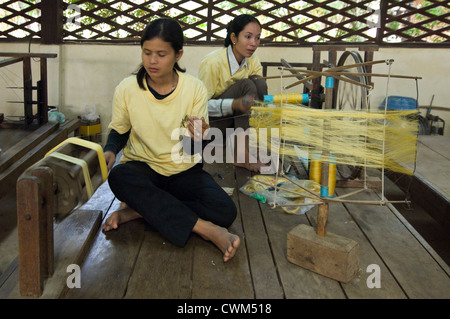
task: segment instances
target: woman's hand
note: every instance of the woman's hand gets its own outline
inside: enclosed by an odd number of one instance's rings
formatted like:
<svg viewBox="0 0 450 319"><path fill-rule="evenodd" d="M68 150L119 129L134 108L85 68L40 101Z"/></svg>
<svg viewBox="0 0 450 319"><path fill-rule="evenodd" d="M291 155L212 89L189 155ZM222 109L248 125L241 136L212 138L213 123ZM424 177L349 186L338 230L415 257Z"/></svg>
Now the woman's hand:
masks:
<svg viewBox="0 0 450 319"><path fill-rule="evenodd" d="M200 120L198 117L194 116L188 116L188 125L187 125L191 139L195 141L199 141L203 140L208 133L210 128L210 125L206 123L206 122L203 116Z"/></svg>
<svg viewBox="0 0 450 319"><path fill-rule="evenodd" d="M240 98L234 99L232 104L232 108L236 113L236 111L242 113L247 113L253 105L254 103L254 96L248 95L245 96Z"/></svg>
<svg viewBox="0 0 450 319"><path fill-rule="evenodd" d="M115 162L116 158L116 156L114 152L110 151L106 151L104 154L107 166L108 172L112 168Z"/></svg>

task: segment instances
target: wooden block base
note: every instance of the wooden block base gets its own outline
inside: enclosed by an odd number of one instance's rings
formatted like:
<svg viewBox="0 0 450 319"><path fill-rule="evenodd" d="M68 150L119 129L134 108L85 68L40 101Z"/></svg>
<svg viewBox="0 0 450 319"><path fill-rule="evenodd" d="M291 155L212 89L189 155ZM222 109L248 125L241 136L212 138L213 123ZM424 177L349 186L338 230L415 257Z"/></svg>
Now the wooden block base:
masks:
<svg viewBox="0 0 450 319"><path fill-rule="evenodd" d="M302 224L297 226L288 233L287 238L287 257L290 262L307 269L322 275L339 281L345 283L349 282L357 273L359 265L359 246L357 242L351 239L327 232L327 236L318 236L313 227Z"/></svg>

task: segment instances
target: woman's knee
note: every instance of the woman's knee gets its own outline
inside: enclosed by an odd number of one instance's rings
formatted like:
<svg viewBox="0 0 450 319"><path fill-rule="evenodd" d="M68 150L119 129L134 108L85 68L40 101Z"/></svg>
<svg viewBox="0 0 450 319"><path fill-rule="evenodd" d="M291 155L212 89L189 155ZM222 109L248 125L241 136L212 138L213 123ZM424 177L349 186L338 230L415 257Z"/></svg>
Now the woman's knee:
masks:
<svg viewBox="0 0 450 319"><path fill-rule="evenodd" d="M111 169L108 175L108 182L110 186L113 185L115 185L121 178L122 175L123 177L124 171L125 169L124 164L118 164Z"/></svg>
<svg viewBox="0 0 450 319"><path fill-rule="evenodd" d="M138 162L134 163L135 162L127 162L129 163L119 164L114 166L110 171L108 175L108 183L113 193L115 194L124 188L126 188L129 181L133 181L133 183L136 183L136 179L144 175L144 173L139 169Z"/></svg>
<svg viewBox="0 0 450 319"><path fill-rule="evenodd" d="M111 190L115 196L117 196L123 186L122 185L123 178L127 173L126 174L127 169L124 164L118 164L111 169L108 175L108 183Z"/></svg>
<svg viewBox="0 0 450 319"><path fill-rule="evenodd" d="M241 87L241 96L250 95L256 96L258 92L257 91L257 87L255 83L255 82L248 78L247 79L243 79L239 81L239 83Z"/></svg>
<svg viewBox="0 0 450 319"><path fill-rule="evenodd" d="M258 99L262 100L264 99L264 95L267 95L268 93L268 88L266 80L260 79L259 80L260 76L254 76L250 77L251 80L255 86L255 88Z"/></svg>

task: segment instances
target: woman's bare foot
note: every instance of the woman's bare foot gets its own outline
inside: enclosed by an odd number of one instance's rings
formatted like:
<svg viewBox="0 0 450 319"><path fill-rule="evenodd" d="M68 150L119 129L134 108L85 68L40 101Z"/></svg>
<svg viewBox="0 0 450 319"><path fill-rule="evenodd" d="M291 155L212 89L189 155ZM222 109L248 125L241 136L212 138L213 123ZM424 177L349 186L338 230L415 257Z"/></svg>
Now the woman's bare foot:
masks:
<svg viewBox="0 0 450 319"><path fill-rule="evenodd" d="M135 219L141 218L142 216L140 215L134 210L124 203L121 203L119 208L118 210L113 212L106 220L101 229L105 232L109 231L113 229L117 229L119 225Z"/></svg>
<svg viewBox="0 0 450 319"><path fill-rule="evenodd" d="M242 167L252 172L259 173L262 167L266 167L266 165L258 161L257 163L241 163L237 162L233 163L234 165L238 167Z"/></svg>
<svg viewBox="0 0 450 319"><path fill-rule="evenodd" d="M237 132L235 136L234 143L234 166L242 167L252 172L256 173L261 172L261 168L268 167L266 163L265 165L258 157L257 149L253 148L251 152L249 149L249 133L247 129L245 132Z"/></svg>
<svg viewBox="0 0 450 319"><path fill-rule="evenodd" d="M224 262L226 262L232 258L235 254L240 244L240 239L237 235L230 233L227 229L214 224L208 221L198 219L197 223L194 225L193 232L201 236L203 239L211 241L221 250L224 255L223 258Z"/></svg>

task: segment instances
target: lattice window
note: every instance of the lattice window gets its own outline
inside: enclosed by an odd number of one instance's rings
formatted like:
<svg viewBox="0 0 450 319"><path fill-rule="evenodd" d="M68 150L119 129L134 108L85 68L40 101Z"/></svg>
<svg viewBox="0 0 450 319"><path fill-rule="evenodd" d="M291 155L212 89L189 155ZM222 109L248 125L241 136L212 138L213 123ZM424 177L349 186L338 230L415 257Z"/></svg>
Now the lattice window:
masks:
<svg viewBox="0 0 450 319"><path fill-rule="evenodd" d="M28 0L23 0L19 1L15 0L0 0L0 38L23 38L27 37L38 36L40 31L40 18L41 14L40 9L40 1Z"/></svg>
<svg viewBox="0 0 450 319"><path fill-rule="evenodd" d="M222 42L226 34L226 24L236 16L243 13L251 14L257 17L263 26L263 42L297 43L308 42L347 41L357 42L375 41L377 27L374 22L379 5L379 1L303 1L243 0L239 1L233 0L224 1L220 0L211 1L205 0L160 0L149 2L142 0L110 0L94 1L90 0L67 4L65 11L71 22L65 24L66 30L64 34L66 39L96 39L101 40L138 38L146 22L161 16L169 16L175 18L182 24L188 42Z"/></svg>
<svg viewBox="0 0 450 319"><path fill-rule="evenodd" d="M383 37L383 42L430 42L435 43L444 42L449 40L450 30L449 24L450 8L448 1L422 1L397 1L388 4L386 22Z"/></svg>
<svg viewBox="0 0 450 319"><path fill-rule="evenodd" d="M159 17L169 16L177 19L182 25L187 38L191 40L196 40L207 32L208 10L208 0L194 0L159 0L155 1L135 0L116 0L72 1L72 4L66 3L70 1L65 1L65 15L69 18L65 24L64 38L68 40L74 39L81 40L88 39L93 40L134 39L139 38L143 29L148 22Z"/></svg>
<svg viewBox="0 0 450 319"><path fill-rule="evenodd" d="M0 0L0 41L24 38L32 36L45 37L41 29L41 20L48 24L47 19L40 19L48 8L50 2L57 3L62 14L54 19L54 25L61 31L56 37L61 41L112 41L123 42L136 41L147 23L155 18L167 16L177 19L182 25L188 44L221 44L226 34L226 24L236 16L243 13L248 13L257 17L263 26L263 43L269 45L291 45L323 43L374 43L380 45L393 43L430 44L449 44L450 33L449 26L450 5L448 1L405 0L389 1L357 0L226 0L90 0L46 0L42 4L40 0Z"/></svg>

